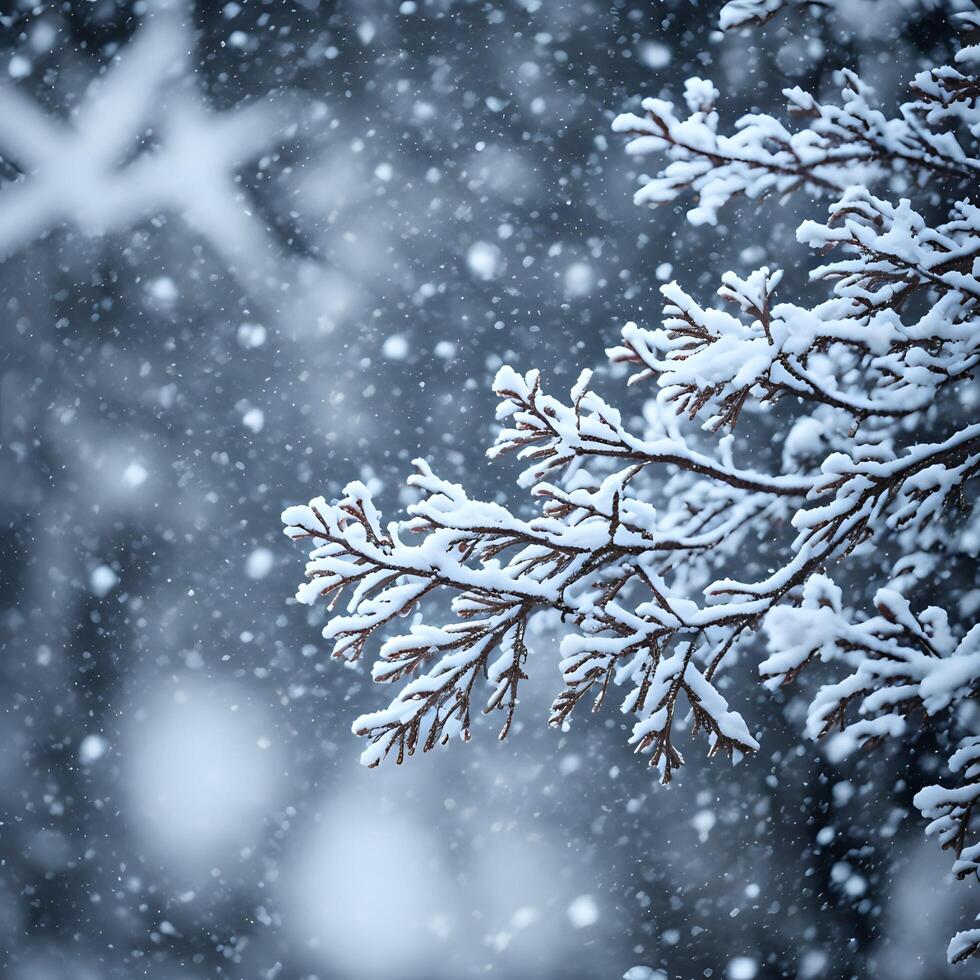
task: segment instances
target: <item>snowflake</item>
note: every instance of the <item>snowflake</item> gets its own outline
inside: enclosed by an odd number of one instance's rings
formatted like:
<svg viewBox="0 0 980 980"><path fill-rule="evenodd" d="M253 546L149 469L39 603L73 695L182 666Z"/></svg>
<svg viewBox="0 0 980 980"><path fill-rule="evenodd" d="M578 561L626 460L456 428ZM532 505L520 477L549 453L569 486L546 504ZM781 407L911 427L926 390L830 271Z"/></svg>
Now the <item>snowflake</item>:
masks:
<svg viewBox="0 0 980 980"><path fill-rule="evenodd" d="M227 266L243 283L256 279L275 256L276 241L253 209L238 180L238 170L287 135L290 101L269 98L221 113L209 109L187 73L190 42L186 31L173 15L162 15L150 21L114 61L103 77L91 84L81 104L64 123L43 112L33 100L11 84L0 88L0 153L12 160L24 175L0 192L0 259L8 257L58 227L70 226L93 238L123 231L140 221L169 212L178 214L215 249Z"/></svg>

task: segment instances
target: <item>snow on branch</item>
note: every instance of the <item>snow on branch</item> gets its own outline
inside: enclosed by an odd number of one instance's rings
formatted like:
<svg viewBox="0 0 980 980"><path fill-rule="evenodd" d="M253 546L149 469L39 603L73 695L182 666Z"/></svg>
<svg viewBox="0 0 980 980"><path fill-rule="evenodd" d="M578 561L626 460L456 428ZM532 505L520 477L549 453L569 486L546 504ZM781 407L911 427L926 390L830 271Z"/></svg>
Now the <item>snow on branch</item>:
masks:
<svg viewBox="0 0 980 980"><path fill-rule="evenodd" d="M745 28L755 28L763 25L784 12L794 12L804 9L812 11L835 11L839 0L729 0L722 5L719 15L718 26L723 31L732 31ZM914 12L917 7L929 9L940 5L943 0L938 3L933 0L903 0L901 6L905 12ZM945 0L945 5L957 12L970 0Z"/></svg>
<svg viewBox="0 0 980 980"><path fill-rule="evenodd" d="M980 215L971 196L979 181L977 47L960 50L954 64L920 72L912 82L913 99L888 118L858 75L844 70L840 106L824 104L798 88L785 91L792 111L810 122L793 133L770 116L745 116L731 136L720 135L716 88L697 78L686 83L687 118L662 99L644 100L645 116L620 115L613 128L632 137L627 149L635 155L661 154L668 163L636 193L637 203L671 203L690 193L697 203L687 216L693 224L715 223L720 209L738 195L752 200L802 189L815 196L833 195L826 221L806 220L796 232L799 242L835 255L809 272L813 284L828 284L831 294L817 306L775 301L782 274L764 267L744 278L728 271L718 292L727 308L704 307L675 282L661 288L667 303L659 329L627 324L611 359L637 368L630 381L654 383L659 402L711 430L734 429L743 414L784 400L801 407L782 454L783 474L820 473L792 520L797 536L789 545L790 556L763 581L719 579L704 587L706 604L687 620L747 632L763 622L770 652L759 671L768 688L789 684L813 663L847 666L847 676L819 687L809 709L806 728L812 738L832 736L835 755L907 735L919 725L941 726L956 747L948 763L960 784L925 788L914 799L943 847L954 851L958 878L977 874L980 858L975 822L980 798L980 738L960 707L980 694L980 629L967 618L976 607L968 592L956 607L916 610L907 595L888 584L873 596L879 615L862 621L845 607L842 591L825 574L848 557L867 561L890 540L899 555L890 575L915 590L921 577L908 570L950 562L944 588L954 600L956 554L966 551L966 568L975 571L977 532L967 488L980 470L980 435L973 382L980 356ZM730 26L763 21L788 4L746 1L725 5L722 20ZM950 963L980 954L980 929L960 932L948 946ZM895 203L870 190L897 178L914 194Z"/></svg>
<svg viewBox="0 0 980 980"><path fill-rule="evenodd" d="M916 795L914 803L926 818L931 820L927 833L936 835L942 848L952 850L957 858L952 871L960 879L980 874L980 836L972 820L980 803L980 737L972 736L963 739L949 760L948 767L951 773L959 777L959 786L951 787L938 785L925 788ZM972 654L976 658L980 640L974 640Z"/></svg>
<svg viewBox="0 0 980 980"><path fill-rule="evenodd" d="M830 7L835 0L730 0L722 6L719 17L719 27L724 31L763 25L785 9L804 6L821 7Z"/></svg>
<svg viewBox="0 0 980 980"><path fill-rule="evenodd" d="M721 271L718 307L700 302L676 281L665 285L660 325L627 324L608 359L632 371L633 390L652 394L639 409L602 396L585 370L565 399L547 392L540 371L501 368L494 381L501 427L489 456L516 455L530 500L508 506L474 500L419 461L408 483L420 496L403 520L384 524L365 486L355 483L332 505L321 498L283 512L287 535L310 543L307 577L296 599L344 604L323 629L339 658L354 659L375 648L373 677L400 688L388 707L355 720L369 766L470 735L472 712L503 713L501 738L510 730L528 674L543 667L532 619L560 635L560 685L548 721L564 729L584 702L601 708L614 688L633 727L630 742L668 782L684 761L680 736L703 736L709 754L737 760L759 749L762 733L747 724L740 709L753 696L737 668L767 643L767 654L752 672L771 690L818 673L805 733L828 742L833 756L908 736L926 724L939 732L956 784L927 787L914 800L962 878L980 868L980 733L971 706L980 692L980 592L974 582L980 530L972 503L980 470L980 422L975 377L980 360L980 232L976 49L963 48L954 65L918 72L910 100L888 117L856 74L844 70L840 105L823 104L798 88L786 91L791 107L808 125L793 132L768 115L745 116L731 137L720 134L715 86L695 78L685 86L686 116L662 99L645 99L643 116L623 115L614 122L635 155L660 154L667 163L637 194L638 203L666 203L694 196L693 224L712 223L728 201L805 190L830 202L797 230L798 241L824 253L808 271L817 302L793 298L781 270ZM723 8L730 27L766 18L786 4L737 0ZM980 952L980 928L956 935L947 954L956 963Z"/></svg>
<svg viewBox="0 0 980 980"><path fill-rule="evenodd" d="M706 429L733 428L747 401L772 402L786 395L834 408L859 423L868 419L910 417L932 404L941 388L970 376L980 359L976 312L980 295L974 267L980 260L980 211L967 201L956 202L947 221L932 229L905 199L895 206L854 187L831 207L828 222L804 221L798 232L799 239L817 248L841 248L850 255L813 269L811 279L833 283L832 299L813 308L773 302L783 272L762 268L744 279L726 272L717 294L737 311L701 306L674 281L661 289L666 301L662 328L653 330L630 323L623 329L623 344L608 352L614 361L641 366L631 381L655 379L666 400L691 419L706 414ZM902 319L915 297L927 291L930 301L917 318Z"/></svg>
<svg viewBox="0 0 980 980"><path fill-rule="evenodd" d="M800 607L780 607L769 613L765 625L772 656L759 666L768 687L788 683L808 664L818 659L854 664L853 672L841 681L821 687L811 705L806 728L812 738L821 738L836 731L847 738L837 740L838 754L876 745L887 736L903 736L916 712L931 717L974 695L980 664L980 627L974 627L959 640L951 630L947 611L932 606L916 614L905 597L890 589L880 589L873 599L880 615L853 624L842 608L842 591L824 576L816 575L807 582Z"/></svg>
<svg viewBox="0 0 980 980"><path fill-rule="evenodd" d="M540 482L533 492L545 502L540 517L523 522L496 504L470 500L459 486L439 479L421 459L408 483L425 494L403 523L384 526L363 484L350 484L343 500L331 507L321 498L283 512L288 536L312 541L306 581L296 593L300 603L327 597L334 606L346 592L348 614L334 617L324 630L338 658L357 659L376 631L409 614L436 589L448 589L457 621L441 628L413 624L408 633L383 642L372 675L383 683L410 679L387 709L358 718L353 729L372 740L362 759L371 766L394 749L397 759L470 733L470 708L477 681L486 678L492 688L483 711L504 710L503 738L511 726L527 655L525 633L529 616L542 607L554 610L581 630L562 644L562 668L568 688L557 697L551 722L563 725L571 709L597 681L633 685L623 709L642 718L635 736L641 752L650 748L654 725L665 751L653 753L653 765L665 759L664 780L677 761L670 747L670 723L678 696L683 693L692 708L695 727L707 733L711 755L723 749L735 758L758 747L737 715L687 657L673 674L659 646L660 639L676 632L702 632L683 623L691 603L658 591L653 584L674 561L693 562L763 506L758 495L737 487L728 513L695 509L681 522L675 516L658 523L656 511L627 491L630 483L650 460L611 474L594 490L567 490ZM621 600L640 583L649 583L658 599L629 606ZM505 373L499 381L513 397L513 379ZM408 544L408 535L422 535L421 544Z"/></svg>
<svg viewBox="0 0 980 980"><path fill-rule="evenodd" d="M489 454L491 458L514 450L519 460L531 462L519 479L521 486L529 486L553 471L563 469L589 457L628 461L642 467L670 464L743 490L754 490L778 495L801 496L813 487L810 479L768 475L738 468L690 449L684 440L676 436L652 439L641 438L624 427L619 411L587 388L592 372L584 372L573 391L571 404L566 405L541 391L539 372L532 371L523 376L507 366L498 373L493 388L502 399L496 418L509 421L509 427L503 428Z"/></svg>
<svg viewBox="0 0 980 980"><path fill-rule="evenodd" d="M669 162L655 177L645 177L634 197L636 204L663 205L691 195L698 203L687 215L693 225L716 224L719 210L738 196L752 200L804 190L813 195L841 195L849 186L881 184L890 176L900 172L919 184L938 182L970 188L980 180L980 160L964 148L952 129L932 130L927 117L931 103L912 101L902 104L898 115L890 118L878 107L875 93L854 71L840 71L841 105L822 103L799 87L784 89L790 115L809 121L809 125L793 132L770 114L750 114L737 121L732 136L719 132L720 118L715 106L720 93L709 81L693 77L686 82L684 94L688 115L678 114L673 103L659 98L645 98L642 103L643 116L625 112L613 121L613 130L632 137L626 151L637 157L663 153ZM971 89L942 90L956 105L973 102Z"/></svg>

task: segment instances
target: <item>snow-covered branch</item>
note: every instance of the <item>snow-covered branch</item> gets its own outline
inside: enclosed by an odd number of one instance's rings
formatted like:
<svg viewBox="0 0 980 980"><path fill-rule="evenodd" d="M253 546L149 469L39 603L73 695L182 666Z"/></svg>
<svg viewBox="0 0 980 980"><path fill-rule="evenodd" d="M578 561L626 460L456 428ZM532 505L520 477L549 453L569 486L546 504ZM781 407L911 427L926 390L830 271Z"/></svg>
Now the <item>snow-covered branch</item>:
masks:
<svg viewBox="0 0 980 980"><path fill-rule="evenodd" d="M472 706L505 713L501 738L511 727L525 676L542 667L529 624L542 612L562 635L559 664L563 685L552 703L550 723L564 728L584 701L598 708L616 686L632 723L631 743L668 781L683 762L680 733L705 735L709 753L740 759L761 744L738 710L747 697L734 666L769 645L758 671L770 690L820 672L805 731L816 740L832 736L835 754L903 737L926 722L938 731L957 785L924 788L915 800L962 877L976 873L980 860L975 823L980 797L980 734L968 706L980 692L979 592L973 580L980 533L969 504L980 469L980 423L974 379L980 359L980 212L972 198L979 178L976 49L963 48L951 66L920 72L912 82L913 99L888 116L856 73L841 72L841 105L824 104L798 88L784 93L805 126L792 131L769 115L747 116L729 137L720 133L715 86L696 78L686 85L687 116L662 99L645 99L643 116L620 115L614 125L634 155L658 154L666 164L637 194L638 203L667 203L694 196L693 224L712 223L728 201L804 190L826 201L796 232L799 242L826 253L808 271L817 302L789 297L781 269L720 273L720 307L700 304L679 282L666 284L660 325L627 324L608 357L653 397L637 412L599 394L585 370L565 400L546 392L539 370L500 369L494 382L501 428L489 456L516 455L531 501L520 507L473 500L420 461L408 483L422 495L404 520L384 525L365 487L353 483L333 506L319 498L283 513L287 535L312 542L300 602L346 598L346 609L323 630L338 657L356 658L382 633L374 679L403 685L389 707L356 720L368 765L470 735ZM730 28L764 20L787 3L734 0L721 15ZM967 930L949 945L951 962L980 952L980 930ZM450 624L430 625L440 591L450 595ZM389 627L408 614L415 618L404 635L388 635ZM939 585L942 608L922 593Z"/></svg>
<svg viewBox="0 0 980 980"><path fill-rule="evenodd" d="M693 225L716 224L719 210L739 196L752 200L804 190L813 195L842 195L851 185L877 186L899 172L919 185L938 182L969 189L980 179L980 162L951 129L934 130L928 124L928 105L914 100L901 105L898 115L890 118L878 107L874 91L851 70L841 70L841 105L821 102L799 87L784 89L790 115L810 121L809 125L794 132L770 114L751 114L737 121L731 136L719 131L720 119L716 106L720 93L711 82L696 77L686 81L684 95L688 115L679 114L672 102L648 97L642 101L643 116L625 112L614 120L613 131L632 137L626 148L633 156L664 155L669 163L654 177L645 177L633 198L637 204L663 205L691 195L698 203L687 215ZM943 95L959 104L973 101L970 88L943 89Z"/></svg>

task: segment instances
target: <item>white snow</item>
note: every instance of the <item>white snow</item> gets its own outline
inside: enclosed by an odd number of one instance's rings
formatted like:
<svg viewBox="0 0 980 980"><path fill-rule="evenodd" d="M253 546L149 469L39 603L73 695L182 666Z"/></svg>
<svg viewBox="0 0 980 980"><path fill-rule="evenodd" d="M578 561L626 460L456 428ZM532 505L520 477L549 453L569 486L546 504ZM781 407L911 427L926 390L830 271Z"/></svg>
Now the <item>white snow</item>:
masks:
<svg viewBox="0 0 980 980"><path fill-rule="evenodd" d="M754 980L758 972L758 965L756 960L747 956L739 956L730 960L726 969L726 980Z"/></svg>
<svg viewBox="0 0 980 980"><path fill-rule="evenodd" d="M399 334L392 334L386 338L382 346L382 354L386 359L394 361L400 361L406 359L409 353L409 346L407 338L403 335Z"/></svg>
<svg viewBox="0 0 980 980"><path fill-rule="evenodd" d="M256 407L250 407L244 414L242 418L243 425L252 432L256 434L262 431L265 423L264 411Z"/></svg>
<svg viewBox="0 0 980 980"><path fill-rule="evenodd" d="M244 322L239 325L237 331L237 336L239 344L246 349L257 348L263 346L266 340L267 334L266 328L262 325L257 323Z"/></svg>
<svg viewBox="0 0 980 980"><path fill-rule="evenodd" d="M223 862L238 862L243 848L252 847L259 838L283 769L277 745L261 750L257 741L273 731L265 711L254 703L250 691L232 685L212 686L200 678L187 676L170 683L152 685L152 697L134 713L119 744L126 774L123 816L139 835L143 846L173 871L188 876L201 887L211 887L211 869Z"/></svg>
<svg viewBox="0 0 980 980"><path fill-rule="evenodd" d="M326 803L315 822L292 840L292 850L283 863L279 886L285 908L284 925L296 944L308 949L334 975L366 978L423 975L425 965L437 961L445 947L445 936L460 924L448 891L450 883L439 846L425 826L407 814L379 808L375 792L348 792ZM384 917L384 928L378 928L381 896L386 908L399 910Z"/></svg>
<svg viewBox="0 0 980 980"><path fill-rule="evenodd" d="M661 42L653 41L646 41L641 43L640 48L640 56L643 63L649 68L657 70L667 67L670 63L671 59L671 51L669 47Z"/></svg>
<svg viewBox="0 0 980 980"><path fill-rule="evenodd" d="M123 480L125 484L132 488L136 488L142 485L146 480L149 474L146 468L140 462L132 461L126 468L123 473Z"/></svg>
<svg viewBox="0 0 980 980"><path fill-rule="evenodd" d="M172 278L168 276L162 276L152 280L148 284L148 291L150 295L154 300L162 305L171 305L176 302L179 296L179 291L176 284Z"/></svg>
<svg viewBox="0 0 980 980"><path fill-rule="evenodd" d="M90 573L89 580L90 588L93 594L98 598L102 598L111 592L119 582L119 578L112 568L104 564L97 567Z"/></svg>
<svg viewBox="0 0 980 980"><path fill-rule="evenodd" d="M599 918L599 908L593 896L589 894L583 894L576 897L569 905L567 911L568 918L574 929L581 929L595 924Z"/></svg>
<svg viewBox="0 0 980 980"><path fill-rule="evenodd" d="M12 56L8 64L8 72L11 78L15 79L19 79L27 77L31 74L32 68L32 63L24 56L17 54Z"/></svg>
<svg viewBox="0 0 980 980"><path fill-rule="evenodd" d="M6 190L0 203L0 257L14 253L57 226L70 225L93 237L117 232L164 213L177 213L219 252L230 270L246 280L270 266L275 244L265 222L241 204L241 188L236 179L238 169L271 146L295 115L280 98L274 110L269 101L260 100L216 114L190 83L195 77L188 70L189 53L195 46L180 18L163 9L143 26L109 66L82 94L71 118L83 126L68 125L55 114L48 114L16 85L0 86L0 152L18 165L25 175ZM17 55L7 66L14 78L25 74L24 60ZM145 140L149 131L155 138L145 154L131 154L134 147Z"/></svg>
<svg viewBox="0 0 980 980"><path fill-rule="evenodd" d="M90 734L85 736L79 744L78 757L80 762L84 765L91 765L98 761L104 755L108 748L108 742L104 737L98 734Z"/></svg>
<svg viewBox="0 0 980 980"><path fill-rule="evenodd" d="M569 266L565 273L564 280L565 291L569 296L578 298L588 295L593 289L595 278L591 265L586 262L578 261Z"/></svg>
<svg viewBox="0 0 980 980"><path fill-rule="evenodd" d="M501 253L499 248L491 243L477 240L468 250L466 259L469 270L479 279L486 281L494 279L500 273Z"/></svg>
<svg viewBox="0 0 980 980"><path fill-rule="evenodd" d="M274 554L270 549L263 547L257 547L249 555L246 562L246 573L248 577L254 580L260 580L266 577L270 572L274 565Z"/></svg>
<svg viewBox="0 0 980 980"><path fill-rule="evenodd" d="M700 842L704 843L708 840L710 833L716 822L716 816L712 810L705 809L699 811L692 817L691 822L698 835Z"/></svg>

